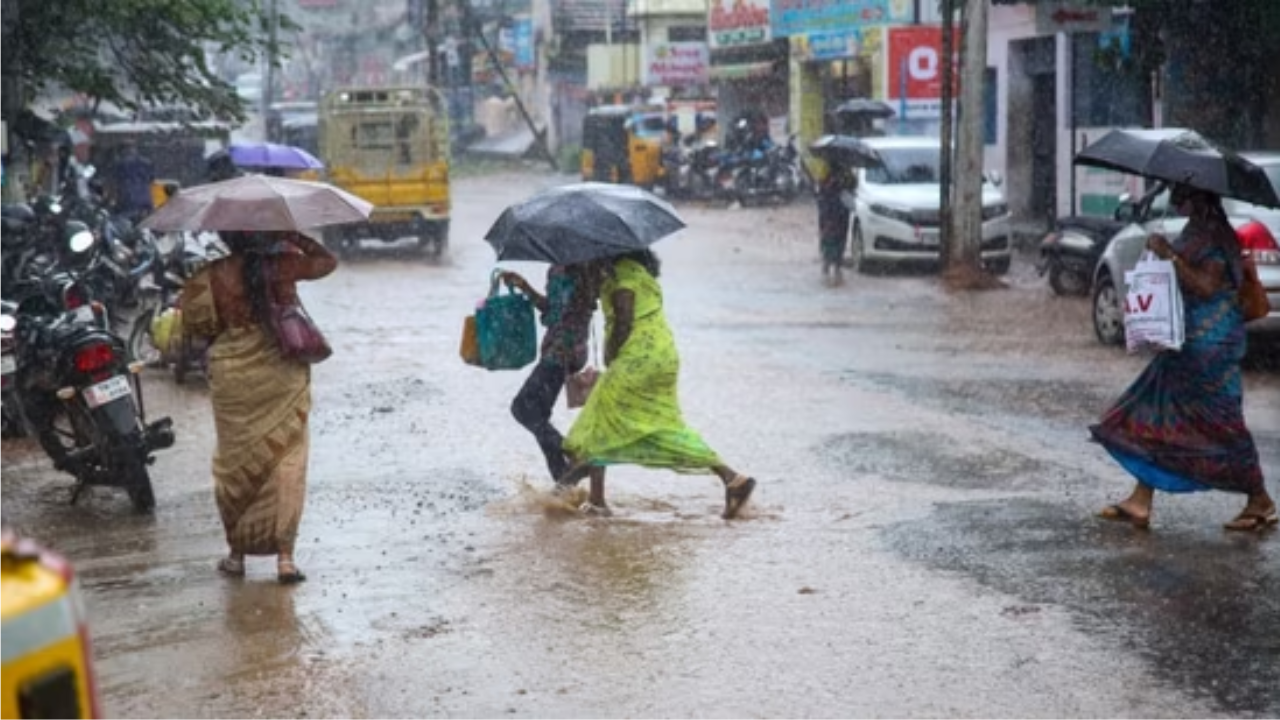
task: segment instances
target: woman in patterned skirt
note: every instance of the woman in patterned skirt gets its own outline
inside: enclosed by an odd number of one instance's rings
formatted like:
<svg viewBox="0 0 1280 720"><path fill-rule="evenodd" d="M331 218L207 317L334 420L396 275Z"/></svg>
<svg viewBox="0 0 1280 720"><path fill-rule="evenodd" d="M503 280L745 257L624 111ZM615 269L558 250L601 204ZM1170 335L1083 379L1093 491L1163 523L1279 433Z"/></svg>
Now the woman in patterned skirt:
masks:
<svg viewBox="0 0 1280 720"><path fill-rule="evenodd" d="M1155 490L1182 493L1213 489L1244 494L1248 500L1239 515L1224 526L1229 530L1252 531L1277 525L1277 507L1265 488L1258 452L1243 417L1241 364L1246 348L1244 321L1237 293L1242 280L1241 250L1234 230L1229 223L1218 196L1178 184L1171 193L1170 204L1190 220L1173 245L1156 235L1148 239L1147 247L1160 258L1172 260L1185 304L1186 339L1181 351L1161 351L1092 430L1093 437L1138 481L1129 498L1103 509L1100 516L1146 528L1150 521Z"/></svg>

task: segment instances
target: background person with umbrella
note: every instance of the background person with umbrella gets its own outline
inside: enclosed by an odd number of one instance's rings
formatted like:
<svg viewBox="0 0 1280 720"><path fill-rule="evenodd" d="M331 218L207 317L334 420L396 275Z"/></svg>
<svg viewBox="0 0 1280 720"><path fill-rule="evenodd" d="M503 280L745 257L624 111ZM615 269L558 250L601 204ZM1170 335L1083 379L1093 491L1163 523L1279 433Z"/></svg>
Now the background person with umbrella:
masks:
<svg viewBox="0 0 1280 720"><path fill-rule="evenodd" d="M1226 194L1260 204L1280 206L1280 200L1263 173L1264 186L1255 182L1260 169L1186 131L1115 131L1083 151L1076 162L1131 172L1174 182L1169 204L1190 220L1172 245L1159 235L1148 238L1147 249L1172 263L1184 298L1186 337L1182 350L1160 352L1091 430L1092 435L1138 482L1128 498L1103 509L1100 516L1146 528L1150 522L1155 490L1178 493L1215 489L1246 494L1247 502L1240 514L1224 526L1227 530L1254 531L1277 524L1277 507L1265 488L1257 448L1244 422L1241 369L1246 340L1239 291L1243 278L1241 254L1237 236L1222 207L1220 196Z"/></svg>
<svg viewBox="0 0 1280 720"><path fill-rule="evenodd" d="M338 266L335 257L317 241L300 233L300 229L363 220L373 206L342 191L323 184L251 175L182 190L143 223L144 227L167 231L218 230L231 255L208 263L185 283L180 300L184 331L210 340L208 377L218 439L212 463L216 500L228 545L228 555L217 563L217 570L230 577L244 576L246 555L276 555L279 583L304 581L293 554L304 502L309 448L310 366L284 357L271 327L268 307L273 297L283 303L297 303L296 282L324 278Z"/></svg>
<svg viewBox="0 0 1280 720"><path fill-rule="evenodd" d="M847 247L851 212L842 199L846 191L856 191L856 174L853 168L860 165L869 165L879 161L875 151L854 137L842 135L826 135L813 143L809 149L824 165L816 190L820 248L824 280L830 288L844 284L842 264Z"/></svg>

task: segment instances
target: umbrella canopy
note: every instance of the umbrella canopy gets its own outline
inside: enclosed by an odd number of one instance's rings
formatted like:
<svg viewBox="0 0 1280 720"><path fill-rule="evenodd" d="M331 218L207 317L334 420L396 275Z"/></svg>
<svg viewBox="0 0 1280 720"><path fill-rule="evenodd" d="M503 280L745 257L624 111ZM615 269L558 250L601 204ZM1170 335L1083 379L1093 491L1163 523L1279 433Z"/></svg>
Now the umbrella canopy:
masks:
<svg viewBox="0 0 1280 720"><path fill-rule="evenodd" d="M650 193L634 186L587 182L558 187L540 193L521 203L507 207L484 237L494 248L500 260L522 260L569 264L622 254L644 248L686 226L671 205Z"/></svg>
<svg viewBox="0 0 1280 720"><path fill-rule="evenodd" d="M846 135L824 135L809 146L810 151L815 155L827 160L853 166L865 167L882 164L882 160L877 151L858 138Z"/></svg>
<svg viewBox="0 0 1280 720"><path fill-rule="evenodd" d="M371 203L326 183L250 174L218 182L182 189L142 223L143 227L158 231L296 231L365 220L373 209Z"/></svg>
<svg viewBox="0 0 1280 720"><path fill-rule="evenodd" d="M293 170L321 169L325 166L321 161L303 149L293 146L264 142L232 143L228 149L231 158L235 165L247 168L259 168L274 167Z"/></svg>
<svg viewBox="0 0 1280 720"><path fill-rule="evenodd" d="M1217 147L1194 131L1183 129L1171 128L1154 130L1113 130L1078 153L1073 161L1077 164L1114 170L1185 185L1226 197L1234 198L1258 205L1280 207L1280 197L1264 170L1232 152Z"/></svg>
<svg viewBox="0 0 1280 720"><path fill-rule="evenodd" d="M874 119L885 119L895 117L897 114L893 107L882 101L865 98L856 98L844 102L837 106L834 111L837 115L859 115Z"/></svg>

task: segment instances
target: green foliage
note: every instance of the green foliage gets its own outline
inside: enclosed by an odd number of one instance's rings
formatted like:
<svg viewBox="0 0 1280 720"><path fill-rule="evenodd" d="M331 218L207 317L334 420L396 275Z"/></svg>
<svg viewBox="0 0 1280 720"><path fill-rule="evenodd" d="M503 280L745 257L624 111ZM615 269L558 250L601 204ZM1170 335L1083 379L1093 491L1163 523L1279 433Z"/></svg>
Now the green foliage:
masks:
<svg viewBox="0 0 1280 720"><path fill-rule="evenodd" d="M247 62L273 51L270 16L264 0L17 0L17 19L6 18L6 26L13 22L12 32L5 35L2 64L5 77L15 77L28 100L46 89L64 89L131 109L149 105L184 105L204 116L243 121L244 106L231 87L220 79L210 64L206 51L235 53ZM280 35L298 27L283 16L278 23Z"/></svg>

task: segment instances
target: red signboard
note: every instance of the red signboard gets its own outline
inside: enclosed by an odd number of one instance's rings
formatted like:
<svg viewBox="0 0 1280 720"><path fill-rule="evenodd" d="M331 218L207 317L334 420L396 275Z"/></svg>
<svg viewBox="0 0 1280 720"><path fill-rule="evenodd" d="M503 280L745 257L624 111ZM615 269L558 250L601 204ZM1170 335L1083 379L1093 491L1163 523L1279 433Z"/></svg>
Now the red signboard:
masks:
<svg viewBox="0 0 1280 720"><path fill-rule="evenodd" d="M891 99L936 99L941 97L942 71L942 31L940 26L910 26L889 28L888 33L888 69L887 97ZM958 29L953 36L953 57L958 58L961 38ZM958 92L958 74L952 87Z"/></svg>

